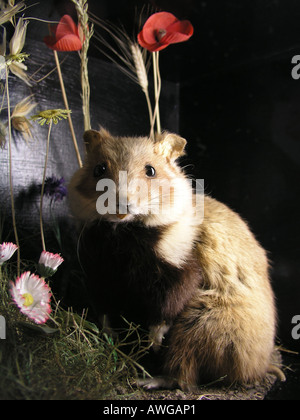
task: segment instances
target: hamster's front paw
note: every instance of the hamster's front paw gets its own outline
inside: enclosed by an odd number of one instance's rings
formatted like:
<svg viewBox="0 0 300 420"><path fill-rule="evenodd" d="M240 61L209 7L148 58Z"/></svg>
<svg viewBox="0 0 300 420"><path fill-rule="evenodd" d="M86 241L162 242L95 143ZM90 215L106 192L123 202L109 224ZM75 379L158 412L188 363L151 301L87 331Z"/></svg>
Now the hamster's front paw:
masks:
<svg viewBox="0 0 300 420"><path fill-rule="evenodd" d="M171 326L171 325L166 324L165 320L162 323L158 325L152 326L149 328L149 339L152 343L152 346L155 353L157 353L159 350L161 346L162 342L165 337Z"/></svg>

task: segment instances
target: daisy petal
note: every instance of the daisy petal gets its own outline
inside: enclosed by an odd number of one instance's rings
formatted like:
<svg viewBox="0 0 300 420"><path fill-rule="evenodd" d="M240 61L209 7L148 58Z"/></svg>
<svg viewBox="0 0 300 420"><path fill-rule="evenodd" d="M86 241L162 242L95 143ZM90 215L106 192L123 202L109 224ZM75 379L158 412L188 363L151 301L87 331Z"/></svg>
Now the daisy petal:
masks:
<svg viewBox="0 0 300 420"><path fill-rule="evenodd" d="M9 260L18 248L15 244L11 243L8 243L4 242L4 243L0 245L0 267L5 261Z"/></svg>
<svg viewBox="0 0 300 420"><path fill-rule="evenodd" d="M11 282L10 292L14 302L19 308L21 312L36 323L39 324L45 323L49 318L51 311L50 301L51 297L51 292L49 287L45 281L37 276L28 272L26 272L16 279L15 283Z"/></svg>
<svg viewBox="0 0 300 420"><path fill-rule="evenodd" d="M58 254L54 254L50 252L44 251L43 251L40 256L39 262L37 268L38 271L41 276L46 278L51 276L54 275L60 265L63 263L64 259Z"/></svg>

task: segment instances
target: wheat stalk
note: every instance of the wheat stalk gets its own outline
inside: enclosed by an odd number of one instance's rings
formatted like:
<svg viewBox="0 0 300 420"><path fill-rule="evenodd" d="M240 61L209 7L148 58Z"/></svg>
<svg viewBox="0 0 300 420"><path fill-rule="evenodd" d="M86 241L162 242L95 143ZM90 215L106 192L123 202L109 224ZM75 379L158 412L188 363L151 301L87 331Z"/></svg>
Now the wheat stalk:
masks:
<svg viewBox="0 0 300 420"><path fill-rule="evenodd" d="M138 44L136 43L131 43L130 47L132 54L133 59L138 80L138 82L142 89L145 94L148 108L150 123L151 129L150 133L150 137L154 138L154 130L153 115L151 103L149 94L148 85L148 76L145 63L144 57Z"/></svg>
<svg viewBox="0 0 300 420"><path fill-rule="evenodd" d="M108 22L105 22L93 15L91 19L94 23L107 32L115 43L116 47L115 47L102 36L98 33L95 34L95 39L100 42L103 46L109 50L112 54L108 53L97 45L95 46L99 50L118 66L120 70L124 73L132 80L140 86L145 95L148 109L151 129L150 133L150 137L154 138L154 126L152 106L149 94L148 84L148 74L147 53L146 49L142 51L139 45L135 42L133 42L126 32L124 28L120 28Z"/></svg>
<svg viewBox="0 0 300 420"><path fill-rule="evenodd" d="M148 78L146 69L145 64L142 53L137 43L131 43L130 46L135 67L137 76L138 77L138 81L142 89L145 93L148 91Z"/></svg>
<svg viewBox="0 0 300 420"><path fill-rule="evenodd" d="M89 48L89 44L90 40L93 35L93 24L90 28L88 24L89 23L88 8L87 0L72 0L75 6L77 13L79 23L80 23L84 38L83 44L80 52L81 64L81 75L82 97L82 102L84 122L84 129L87 130L91 128L90 111L90 88L88 72L88 60L87 53Z"/></svg>

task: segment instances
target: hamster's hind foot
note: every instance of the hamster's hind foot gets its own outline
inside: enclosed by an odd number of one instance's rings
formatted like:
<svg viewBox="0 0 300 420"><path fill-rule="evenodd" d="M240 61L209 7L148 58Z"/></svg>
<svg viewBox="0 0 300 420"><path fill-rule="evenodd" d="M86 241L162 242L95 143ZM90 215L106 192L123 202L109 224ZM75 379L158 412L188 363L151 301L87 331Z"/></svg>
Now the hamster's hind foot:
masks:
<svg viewBox="0 0 300 420"><path fill-rule="evenodd" d="M268 368L268 373L276 376L278 380L282 382L286 382L286 377L282 370L278 367L274 365L270 365Z"/></svg>
<svg viewBox="0 0 300 420"><path fill-rule="evenodd" d="M190 385L186 383L180 383L176 380L172 378L164 376L160 376L162 377L156 377L144 379L140 379L136 381L136 385L139 387L143 387L144 389L149 391L150 390L163 389L167 390L167 389L171 390L172 389L178 388L185 392L196 392L198 389L196 385Z"/></svg>

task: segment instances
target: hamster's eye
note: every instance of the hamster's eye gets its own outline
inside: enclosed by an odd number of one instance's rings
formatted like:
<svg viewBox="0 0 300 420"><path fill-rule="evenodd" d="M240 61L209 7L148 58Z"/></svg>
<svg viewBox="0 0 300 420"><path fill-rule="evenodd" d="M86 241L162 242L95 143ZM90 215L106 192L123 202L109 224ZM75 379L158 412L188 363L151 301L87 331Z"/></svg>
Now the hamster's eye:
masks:
<svg viewBox="0 0 300 420"><path fill-rule="evenodd" d="M98 178L104 175L107 169L107 165L104 161L104 163L98 164L95 166L93 175L94 175L95 178Z"/></svg>
<svg viewBox="0 0 300 420"><path fill-rule="evenodd" d="M150 165L146 165L145 168L145 172L147 177L151 178L155 177L156 173L156 172L155 168Z"/></svg>

